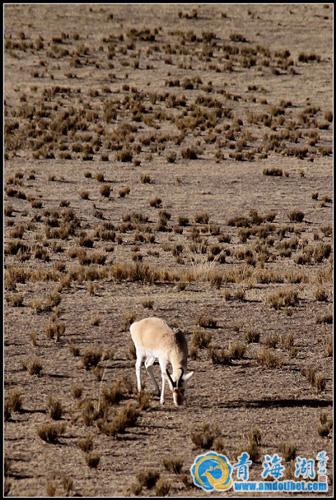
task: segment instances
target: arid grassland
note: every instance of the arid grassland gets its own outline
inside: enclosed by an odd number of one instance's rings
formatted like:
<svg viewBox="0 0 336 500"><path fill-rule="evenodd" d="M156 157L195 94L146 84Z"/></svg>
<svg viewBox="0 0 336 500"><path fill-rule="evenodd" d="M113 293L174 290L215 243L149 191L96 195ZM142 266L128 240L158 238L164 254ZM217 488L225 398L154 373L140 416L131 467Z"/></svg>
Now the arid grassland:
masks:
<svg viewBox="0 0 336 500"><path fill-rule="evenodd" d="M285 478L294 479L296 457L315 459L319 451L327 452L328 497L333 495L333 412L333 88L332 84L333 4L213 5L7 4L4 8L4 417L4 491L7 496L165 496L202 497L204 492L193 485L190 468L197 456L210 450L225 454L233 465L243 450L251 456L250 479L261 480L265 455L281 455ZM128 329L132 321L156 315L184 332L189 345L189 369L195 372L187 391L187 405L175 408L168 388L164 407L154 395L144 368L145 391L139 396L136 391L135 352ZM240 496L231 490L217 496ZM153 368L160 380L159 366Z"/></svg>

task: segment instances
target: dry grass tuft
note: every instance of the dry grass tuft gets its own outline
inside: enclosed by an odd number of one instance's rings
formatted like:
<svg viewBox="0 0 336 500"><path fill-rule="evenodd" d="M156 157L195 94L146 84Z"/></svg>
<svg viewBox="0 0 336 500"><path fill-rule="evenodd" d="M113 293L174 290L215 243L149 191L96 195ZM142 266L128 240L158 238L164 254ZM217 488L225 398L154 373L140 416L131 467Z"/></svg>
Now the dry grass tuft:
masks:
<svg viewBox="0 0 336 500"><path fill-rule="evenodd" d="M297 305L299 301L298 295L298 291L292 288L285 290L281 290L277 292L272 293L266 297L266 303L272 308L276 309L280 309L286 307L293 307Z"/></svg>
<svg viewBox="0 0 336 500"><path fill-rule="evenodd" d="M43 423L38 428L37 432L39 437L44 441L48 443L55 444L59 443L58 442L58 438L62 435L64 434L65 430L66 427L64 423L61 424Z"/></svg>
<svg viewBox="0 0 336 500"><path fill-rule="evenodd" d="M48 400L47 398L47 403L46 408L47 406L47 412L53 420L59 420L62 418L63 412L63 408L61 402L55 399L53 396L49 395Z"/></svg>
<svg viewBox="0 0 336 500"><path fill-rule="evenodd" d="M147 487L145 488L151 489L155 486L158 481L160 477L160 473L158 471L146 469L148 470L139 471L136 476L138 483L143 487Z"/></svg>
<svg viewBox="0 0 336 500"><path fill-rule="evenodd" d="M297 450L297 446L289 442L281 442L279 446L279 453L280 451L282 457L287 461L285 462L293 461L296 457Z"/></svg>
<svg viewBox="0 0 336 500"><path fill-rule="evenodd" d="M174 473L175 474L180 474L182 469L183 463L183 459L172 455L171 456L164 458L163 463L164 467L170 472Z"/></svg>
<svg viewBox="0 0 336 500"><path fill-rule="evenodd" d="M89 453L85 453L85 461L89 468L95 469L98 467L100 460L100 455L96 453L95 453L87 452Z"/></svg>
<svg viewBox="0 0 336 500"><path fill-rule="evenodd" d="M209 359L211 359L212 363L215 364L230 365L231 363L231 357L227 349L211 345L209 345L208 348L208 355Z"/></svg>
<svg viewBox="0 0 336 500"><path fill-rule="evenodd" d="M269 349L264 346L262 351L258 356L257 361L263 366L267 368L281 368L284 362L284 361L283 357L276 354L275 353L272 349Z"/></svg>
<svg viewBox="0 0 336 500"><path fill-rule="evenodd" d="M98 347L88 347L84 350L82 358L83 365L87 371L88 370L95 368L101 360L103 354L102 350Z"/></svg>
<svg viewBox="0 0 336 500"><path fill-rule="evenodd" d="M159 478L155 485L155 495L159 497L164 497L168 495L170 491L171 487L171 485L169 481L166 478L162 477L160 478Z"/></svg>
<svg viewBox="0 0 336 500"><path fill-rule="evenodd" d="M191 440L198 448L209 449L211 448L216 437L218 437L219 430L218 430L217 426L211 425L206 423L201 426L198 430L191 432Z"/></svg>

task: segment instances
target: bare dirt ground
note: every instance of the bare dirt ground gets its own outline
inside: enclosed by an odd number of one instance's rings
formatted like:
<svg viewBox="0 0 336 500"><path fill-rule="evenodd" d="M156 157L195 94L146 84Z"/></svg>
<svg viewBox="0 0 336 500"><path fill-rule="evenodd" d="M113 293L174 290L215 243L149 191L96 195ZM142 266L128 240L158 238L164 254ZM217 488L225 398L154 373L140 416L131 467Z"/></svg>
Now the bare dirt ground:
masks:
<svg viewBox="0 0 336 500"><path fill-rule="evenodd" d="M196 430L208 436L210 449L225 454L233 465L242 450L251 454L250 478L260 480L265 455L280 454L287 478L293 478L295 457L314 459L321 449L327 452L328 495L332 496L333 314L332 185L332 42L333 8L331 4L263 5L40 5L5 5L4 10L5 104L4 241L5 259L4 282L5 495L12 496L204 496L204 491L193 486L189 470L196 456L206 451L195 435ZM188 388L186 406L174 408L170 392L162 408L144 373L149 400L137 398L129 323L147 316L158 316L185 333L189 346L189 369L195 372ZM183 464L178 474L169 471L164 461L172 455ZM133 416L123 428L115 429L116 414L125 419L126 407ZM145 485L144 470L161 479L151 489ZM240 496L232 491L216 495Z"/></svg>

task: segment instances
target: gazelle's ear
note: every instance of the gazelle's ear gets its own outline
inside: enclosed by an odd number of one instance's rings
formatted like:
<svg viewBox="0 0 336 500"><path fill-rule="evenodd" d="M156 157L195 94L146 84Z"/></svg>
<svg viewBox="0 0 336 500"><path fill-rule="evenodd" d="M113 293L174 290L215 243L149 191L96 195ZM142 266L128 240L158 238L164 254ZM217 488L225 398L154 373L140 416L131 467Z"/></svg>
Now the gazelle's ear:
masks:
<svg viewBox="0 0 336 500"><path fill-rule="evenodd" d="M183 377L184 382L185 382L189 381L192 376L193 376L194 372L190 372Z"/></svg>

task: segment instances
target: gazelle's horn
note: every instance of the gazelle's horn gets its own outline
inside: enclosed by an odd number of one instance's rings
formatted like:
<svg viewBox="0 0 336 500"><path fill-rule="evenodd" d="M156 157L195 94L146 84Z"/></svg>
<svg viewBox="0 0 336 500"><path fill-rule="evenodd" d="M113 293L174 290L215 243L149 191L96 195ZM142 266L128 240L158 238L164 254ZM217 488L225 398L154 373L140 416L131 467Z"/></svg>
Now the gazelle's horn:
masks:
<svg viewBox="0 0 336 500"><path fill-rule="evenodd" d="M182 379L184 372L183 368L181 366L180 371L181 369L181 374L179 378L178 379L177 383L177 387L179 387L180 383L182 380Z"/></svg>
<svg viewBox="0 0 336 500"><path fill-rule="evenodd" d="M168 369L167 367L166 372L170 382L174 388L175 386L176 388L176 382L173 381L170 374L168 370Z"/></svg>

